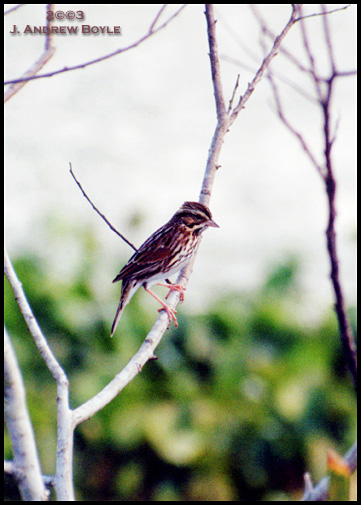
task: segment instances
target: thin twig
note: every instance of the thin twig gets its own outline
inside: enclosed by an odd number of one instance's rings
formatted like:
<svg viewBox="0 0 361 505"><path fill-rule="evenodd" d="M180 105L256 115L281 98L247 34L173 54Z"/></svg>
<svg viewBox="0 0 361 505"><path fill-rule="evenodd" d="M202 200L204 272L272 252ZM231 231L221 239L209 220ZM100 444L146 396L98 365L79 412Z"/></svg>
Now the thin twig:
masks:
<svg viewBox="0 0 361 505"><path fill-rule="evenodd" d="M27 4L18 4L13 7L9 8L8 10L4 11L4 15L6 15L16 10L25 5Z"/></svg>
<svg viewBox="0 0 361 505"><path fill-rule="evenodd" d="M297 138L303 149L318 172L323 179L324 175L322 166L319 164L306 141L305 141L304 137L291 123L284 112L281 100L279 94L278 89L273 78L273 73L269 70L267 77L271 85L273 92L278 115L281 120L296 138Z"/></svg>
<svg viewBox="0 0 361 505"><path fill-rule="evenodd" d="M104 220L111 230L114 232L131 247L137 252L137 248L123 235L118 231L116 229L109 221L98 209L93 203L84 190L82 186L76 177L72 169L72 165L69 161L70 168L70 172L76 183L80 189L82 193L87 200L100 217Z"/></svg>
<svg viewBox="0 0 361 505"><path fill-rule="evenodd" d="M276 72L272 69L272 75L280 81L286 83L290 87L294 89L303 96L310 101L314 103L318 103L316 99L296 82L291 79L287 76L282 75L280 72ZM236 58L234 58L224 54L222 54L221 59L230 63L238 67L238 68L242 68L250 72L255 73L255 68L249 65L245 64ZM282 45L279 52L281 53Z"/></svg>
<svg viewBox="0 0 361 505"><path fill-rule="evenodd" d="M312 78L312 83L314 86L316 91L318 103L321 103L323 99L322 96L322 92L321 81L319 78L319 74L317 70L316 64L315 57L313 53L309 42L309 38L306 26L306 22L301 18L301 29L302 37L304 48L308 58L310 69L310 74Z"/></svg>
<svg viewBox="0 0 361 505"><path fill-rule="evenodd" d="M321 4L321 9L323 14L324 14L322 18L324 30L326 45L328 50L330 63L331 63L332 75L334 75L336 71L335 57L334 55L333 46L330 33L328 20L328 16L324 15L327 14L327 13L325 5Z"/></svg>
<svg viewBox="0 0 361 505"><path fill-rule="evenodd" d="M238 88L239 84L240 74L238 74L234 89L230 100L229 103L228 109L227 110L227 114L229 114L231 112L233 105L234 98Z"/></svg>
<svg viewBox="0 0 361 505"><path fill-rule="evenodd" d="M158 20L162 14L166 7L166 4L164 4L159 11L156 16L151 25L149 29L149 33L152 33L156 24L158 21Z"/></svg>
<svg viewBox="0 0 361 505"><path fill-rule="evenodd" d="M314 17L326 15L330 14L343 10L347 9L353 4L348 4L348 5L328 11L324 10L323 12L319 13L315 13L307 15L303 15L296 19L296 22L301 20L302 19L306 19Z"/></svg>

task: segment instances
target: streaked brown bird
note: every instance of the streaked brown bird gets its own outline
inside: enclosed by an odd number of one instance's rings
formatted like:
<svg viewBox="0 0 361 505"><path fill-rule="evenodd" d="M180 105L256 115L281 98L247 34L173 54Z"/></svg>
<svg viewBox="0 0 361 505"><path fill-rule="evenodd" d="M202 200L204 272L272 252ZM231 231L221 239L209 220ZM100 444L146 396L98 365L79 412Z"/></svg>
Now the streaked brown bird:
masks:
<svg viewBox="0 0 361 505"><path fill-rule="evenodd" d="M164 309L167 313L170 324L173 319L177 328L176 310L172 309L154 293L148 288L152 285L157 284L166 287L170 290L167 295L166 300L172 290L180 292L180 300L184 300L184 287L173 284L167 278L178 272L190 262L200 243L202 232L209 227L220 227L212 220L212 215L207 206L198 202L185 202L167 223L152 234L133 255L112 282L122 281L120 301L111 330L111 335L113 335L125 306L137 290L141 286L163 306L160 310ZM165 281L169 284L163 284L158 281Z"/></svg>

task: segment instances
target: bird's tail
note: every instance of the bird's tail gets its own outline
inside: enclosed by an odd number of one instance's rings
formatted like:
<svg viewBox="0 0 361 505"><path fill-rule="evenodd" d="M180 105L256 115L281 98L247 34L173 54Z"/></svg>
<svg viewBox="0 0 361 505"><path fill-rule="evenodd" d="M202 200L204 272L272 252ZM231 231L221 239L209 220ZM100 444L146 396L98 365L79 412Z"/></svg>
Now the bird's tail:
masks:
<svg viewBox="0 0 361 505"><path fill-rule="evenodd" d="M111 337L112 337L116 329L118 323L120 319L124 306L123 300L122 297L118 306L114 320L112 325L111 332Z"/></svg>
<svg viewBox="0 0 361 505"><path fill-rule="evenodd" d="M112 326L111 331L111 338L115 331L120 318L122 314L124 308L140 285L134 280L129 281L123 279L120 300L116 313Z"/></svg>

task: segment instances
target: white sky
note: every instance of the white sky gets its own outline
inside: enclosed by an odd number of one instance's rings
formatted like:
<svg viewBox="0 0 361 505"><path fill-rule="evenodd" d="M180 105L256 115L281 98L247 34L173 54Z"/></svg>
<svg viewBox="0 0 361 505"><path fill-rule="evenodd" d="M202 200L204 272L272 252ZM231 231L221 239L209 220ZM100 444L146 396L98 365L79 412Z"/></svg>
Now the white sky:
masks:
<svg viewBox="0 0 361 505"><path fill-rule="evenodd" d="M209 64L204 5L189 5L165 28L136 48L96 65L29 83L6 104L6 231L8 248L13 257L25 250L37 250L51 262L54 278L70 279L82 259L76 242L63 239L60 226L56 231L49 229L49 218L55 216L69 224L90 226L102 244L93 281L95 293L111 318L117 303L120 287L110 283L132 251L113 234L92 210L75 185L68 172L69 160L88 194L113 224L137 246L168 219L184 200L197 200L216 119ZM310 318L322 314L333 303L324 233L327 222L326 198L321 180L296 141L280 122L275 114L269 84L263 80L228 133L222 151L211 202L211 210L220 228L206 231L183 308L195 312L229 289L241 290L256 289L271 266L293 254L301 256L303 297L299 312ZM338 184L337 223L342 279L348 304L355 304L356 166L355 105L356 86L355 77L337 79L333 105L333 125L338 121L337 141L334 146L334 166ZM88 25L121 26L122 35L60 35L53 37L57 52L41 73L85 62L130 44L146 32L161 5L119 5L57 4L55 9L65 11L83 9ZM259 43L260 29L248 5L216 5L219 53L257 69L263 57ZM5 17L5 71L7 79L20 77L43 51L44 36L37 34L9 35L15 23L21 33L27 25L44 25L45 5L28 4ZM318 159L323 160L320 110L291 88L282 85L281 89L289 117L298 130L302 131ZM337 67L341 70L355 70L356 6L329 15L329 20ZM225 95L229 101L238 72L242 94L253 74L222 59L222 72ZM307 20L319 68L327 75L328 70L321 17ZM291 13L289 4L259 5L272 30L279 33ZM312 93L312 84L279 54L273 61L273 70ZM285 47L305 63L299 28L294 26L285 41ZM140 227L130 227L131 218L138 213L144 218ZM57 26L76 26L76 21L58 21ZM161 21L180 6L169 5ZM307 12L316 12L318 5L306 4ZM344 4L331 4L333 9Z"/></svg>

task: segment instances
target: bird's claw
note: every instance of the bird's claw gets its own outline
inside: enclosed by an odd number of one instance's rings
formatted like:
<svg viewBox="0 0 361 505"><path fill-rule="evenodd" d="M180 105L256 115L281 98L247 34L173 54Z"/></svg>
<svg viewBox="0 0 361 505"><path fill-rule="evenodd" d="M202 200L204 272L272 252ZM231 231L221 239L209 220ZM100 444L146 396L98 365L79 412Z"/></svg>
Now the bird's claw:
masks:
<svg viewBox="0 0 361 505"><path fill-rule="evenodd" d="M184 292L186 289L186 288L178 284L166 284L158 283L158 285L165 287L169 289L169 291L165 298L166 299L168 299L169 296L172 291L177 291L180 295L180 302L181 304L184 300Z"/></svg>
<svg viewBox="0 0 361 505"><path fill-rule="evenodd" d="M158 312L164 311L163 310L167 313L169 322L168 329L171 325L172 320L173 318L175 326L177 329L178 325L178 324L176 316L177 311L166 306L162 306L162 308L160 308L159 307Z"/></svg>

